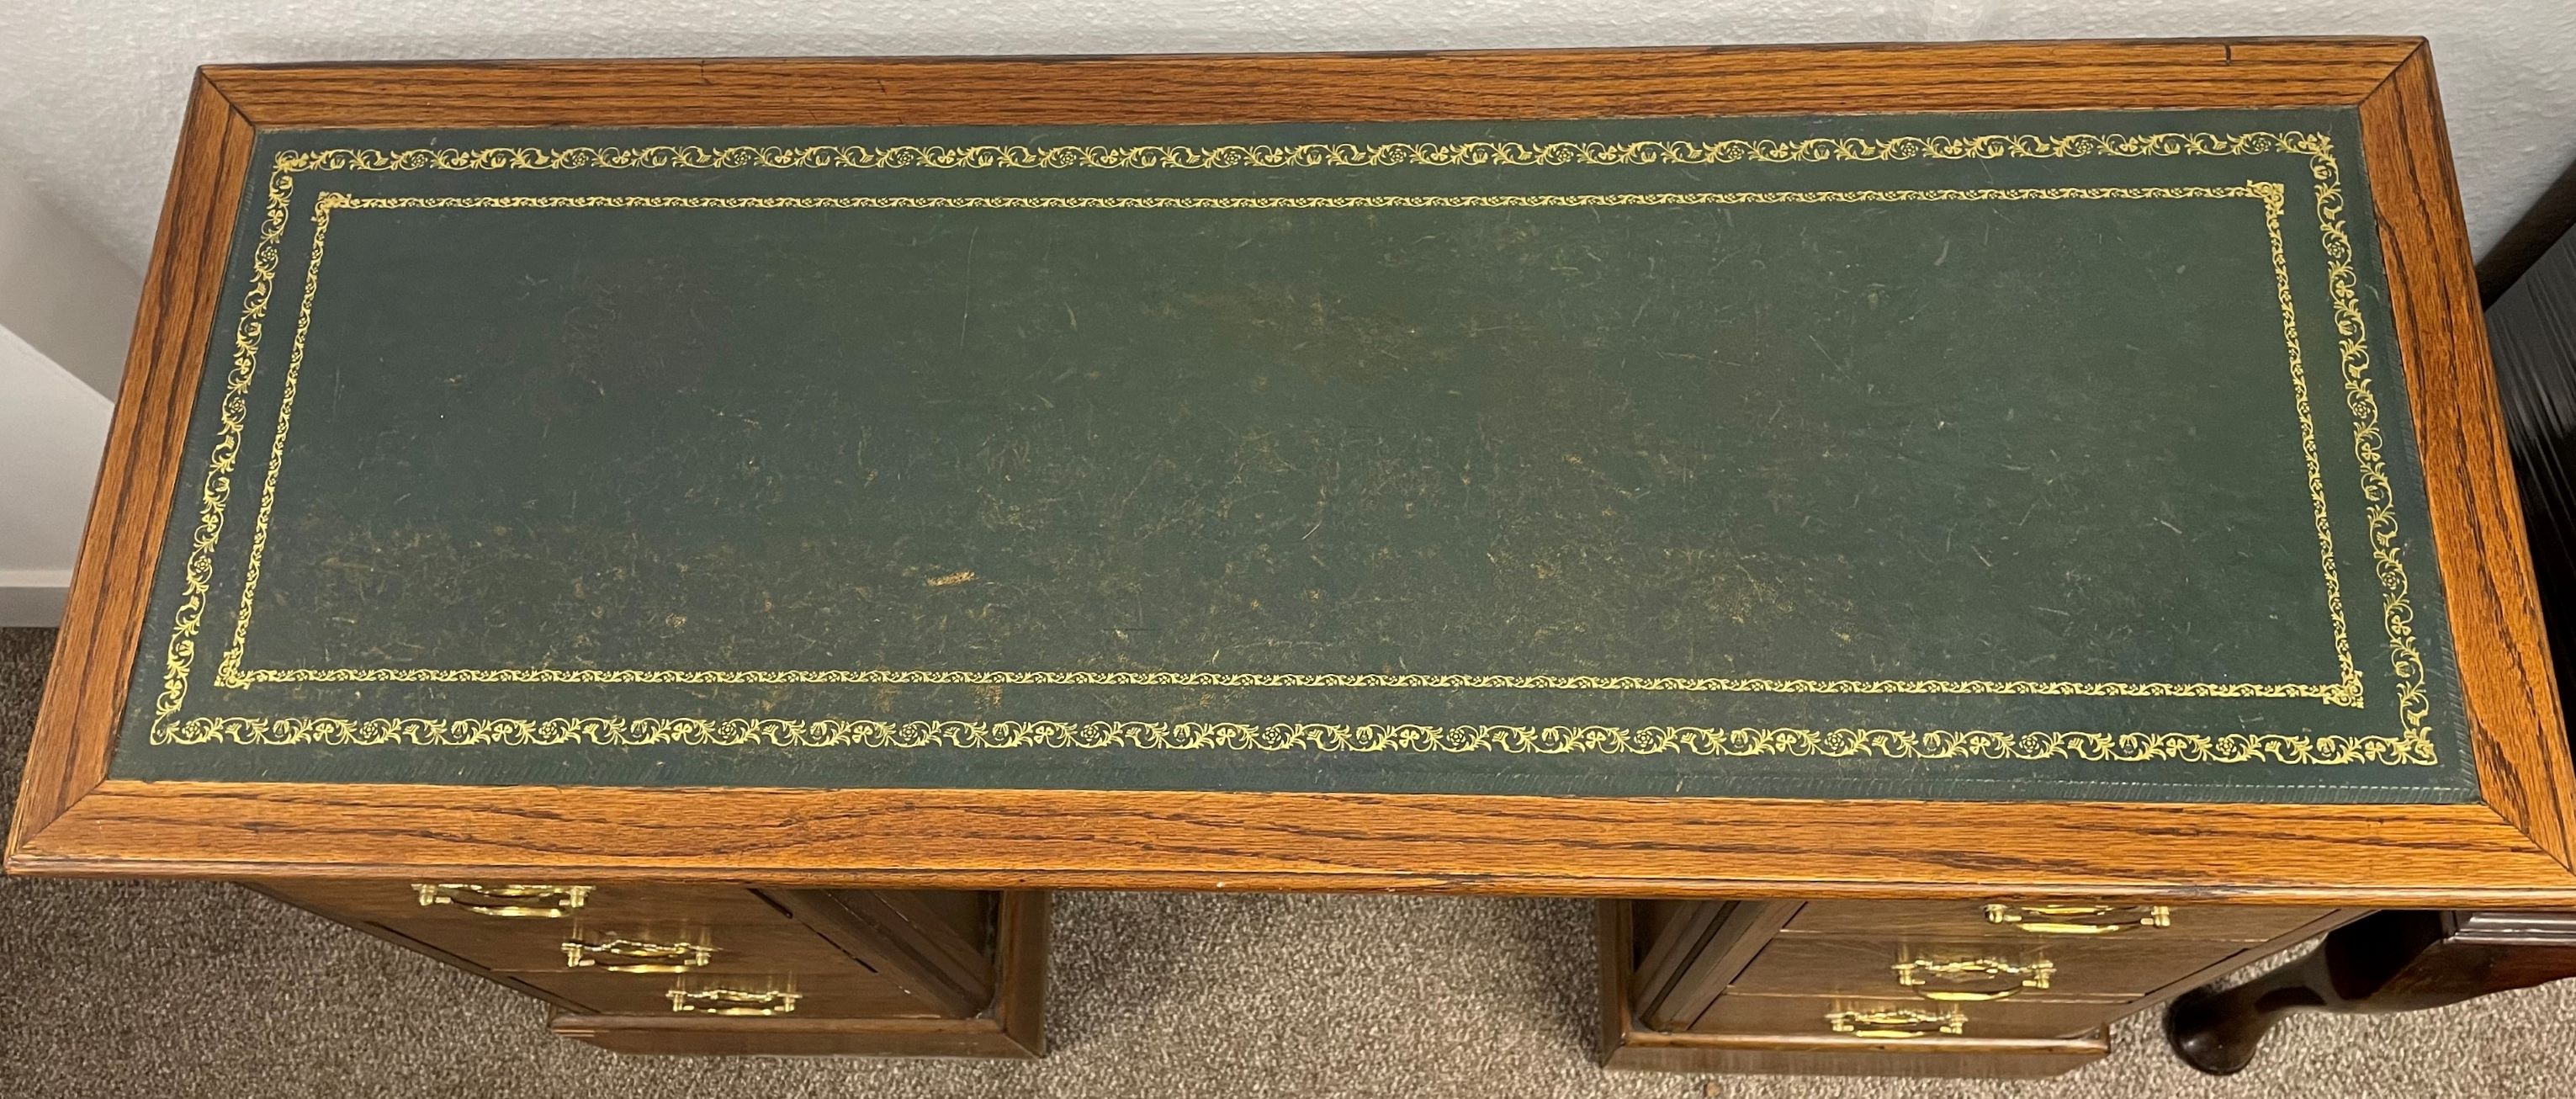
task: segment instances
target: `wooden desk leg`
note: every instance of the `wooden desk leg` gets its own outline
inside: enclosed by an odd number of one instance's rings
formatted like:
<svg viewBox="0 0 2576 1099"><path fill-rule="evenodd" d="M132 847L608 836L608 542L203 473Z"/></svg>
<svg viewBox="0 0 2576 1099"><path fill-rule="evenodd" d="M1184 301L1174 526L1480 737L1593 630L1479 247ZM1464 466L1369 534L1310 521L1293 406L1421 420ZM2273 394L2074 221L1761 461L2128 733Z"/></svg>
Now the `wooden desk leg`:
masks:
<svg viewBox="0 0 2576 1099"><path fill-rule="evenodd" d="M2490 993L2528 987L2576 975L2576 914L2479 911L2381 911L2332 932L2307 957L2224 992L2198 989L2174 1001L2164 1017L2168 1039L2182 1060L2207 1074L2229 1075L2249 1065L2267 1031L2286 1015L2307 1009L2341 1013L2387 1013L2443 1006Z"/></svg>

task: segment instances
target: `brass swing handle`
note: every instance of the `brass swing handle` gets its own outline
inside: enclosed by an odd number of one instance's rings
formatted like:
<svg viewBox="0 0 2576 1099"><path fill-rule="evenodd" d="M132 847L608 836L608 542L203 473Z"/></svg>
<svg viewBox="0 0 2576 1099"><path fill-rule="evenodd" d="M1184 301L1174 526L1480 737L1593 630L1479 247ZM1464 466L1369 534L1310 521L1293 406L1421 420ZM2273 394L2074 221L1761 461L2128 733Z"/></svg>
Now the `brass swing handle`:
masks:
<svg viewBox="0 0 2576 1099"><path fill-rule="evenodd" d="M716 948L703 944L688 942L659 943L611 937L601 941L566 940L562 943L568 968L596 967L606 971L632 973L674 973L709 964Z"/></svg>
<svg viewBox="0 0 2576 1099"><path fill-rule="evenodd" d="M2133 928L2163 928L2171 926L2171 909L2160 905L2038 904L1989 904L1984 907L1985 917L1990 924L2014 926L2028 933L2064 935L2098 935L2118 933Z"/></svg>
<svg viewBox="0 0 2576 1099"><path fill-rule="evenodd" d="M801 995L795 992L777 991L745 991L718 987L695 990L676 988L669 991L671 1010L678 1013L694 1012L723 1016L772 1016L792 1013Z"/></svg>
<svg viewBox="0 0 2576 1099"><path fill-rule="evenodd" d="M1960 1010L1954 1007L1937 1012L1903 1009L1859 1011L1841 1010L1828 1013L1825 1020L1833 1032L1871 1039L1910 1039L1936 1034L1957 1036L1965 1032L1966 1018Z"/></svg>
<svg viewBox="0 0 2576 1099"><path fill-rule="evenodd" d="M2055 963L2046 960L2018 963L1992 958L1949 961L1904 960L1893 966L1901 986L1915 989L1920 996L1930 1000L1973 1002L2005 999L2025 989L2049 989ZM1961 983L1986 987L1954 987Z"/></svg>
<svg viewBox="0 0 2576 1099"><path fill-rule="evenodd" d="M414 884L420 906L424 907L445 904L496 917L557 918L582 907L593 887L513 884L507 885L477 885L457 883L423 884Z"/></svg>

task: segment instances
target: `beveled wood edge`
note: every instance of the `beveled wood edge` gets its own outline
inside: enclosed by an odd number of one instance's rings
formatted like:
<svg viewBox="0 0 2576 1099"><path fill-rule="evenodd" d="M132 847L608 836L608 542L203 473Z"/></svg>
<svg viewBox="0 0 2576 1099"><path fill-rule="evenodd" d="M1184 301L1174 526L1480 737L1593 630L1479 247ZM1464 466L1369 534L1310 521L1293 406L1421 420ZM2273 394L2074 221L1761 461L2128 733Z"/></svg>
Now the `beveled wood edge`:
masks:
<svg viewBox="0 0 2576 1099"><path fill-rule="evenodd" d="M124 877L482 878L946 889L1048 888L1460 892L1562 896L1977 899L2065 896L2107 900L2456 907L2576 907L2576 876L2485 805L2352 805L1940 802L1094 791L673 789L145 782L109 780L8 856L11 872Z"/></svg>
<svg viewBox="0 0 2576 1099"><path fill-rule="evenodd" d="M1072 60L573 62L205 68L194 90L147 291L184 309L144 309L91 522L108 536L86 539L7 854L12 872L207 876L471 874L521 869L602 877L991 888L1050 886L1411 890L1699 896L1961 896L2058 891L2142 899L2236 898L2294 903L2576 904L2567 858L2566 749L2504 743L2538 734L2480 696L2480 770L2502 806L2270 806L1674 801L1638 821L1826 824L1835 830L1794 853L1788 873L1715 863L1599 871L1592 861L1412 873L1390 858L1325 871L1194 867L1187 858L891 865L860 871L788 862L750 865L612 855L597 864L525 858L526 847L471 836L559 816L553 847L616 850L617 816L585 818L581 808L686 792L519 788L499 792L523 805L420 809L431 829L391 848L333 831L363 825L371 800L459 787L317 786L104 782L190 404L202 363L253 129L289 125L536 125L527 103L595 124L916 123L1422 118L1465 103L1474 117L1541 117L1618 106L1620 114L2361 104L2375 179L2384 155L2442 155L2421 39L2293 39L2127 43L2032 43ZM1230 826L1250 830L1406 800L1441 811L1520 799L1329 795L1110 794L1042 791L727 791L722 801L755 806L831 795L879 805L977 798L1050 820L1056 806L1113 798L1149 813L1244 798L1302 806L1283 815L1245 810ZM2089 871L1997 879L1985 868L2018 852L2097 850L2079 820L2165 838L2213 813L2265 822L2241 844L2153 876ZM1895 853L1847 850L1855 820L1816 813L1894 813L1980 834L1913 877L1854 869ZM2412 308L2410 286L2391 277L2413 390L2418 359L2463 370L2475 356L2437 356L2455 312ZM2391 247L2459 247L2457 208L2445 192L2447 220L2416 207L2383 219ZM2352 860L2353 833L2376 823L2442 831L2401 847L2477 853ZM2528 561L2488 547L2466 577L2529 581ZM1441 855L1519 849L1520 841L1468 832L1439 838ZM176 795L226 799L182 820L153 820L158 804ZM2492 381L2468 378L2486 397L2456 428L2494 430ZM2040 846L1995 841L2027 829L2033 810L2055 817ZM2436 490L2437 510L2478 498L2471 477ZM1384 840L1362 830L1324 845L1362 856ZM2486 537L2520 528L2509 493ZM1370 79L1407 79L1404 95L1366 94ZM2463 651L2464 673L2514 667ZM2432 110L2430 136L2389 124ZM1049 841L1069 848L1098 841L1076 827ZM179 411L146 424L147 397ZM1590 801L1585 810L1618 817L1618 801ZM294 835L325 849L274 850ZM2476 606L2454 596L2455 629ZM2311 827L2336 834L2285 836L2274 830ZM2447 158L2427 169L2447 188ZM2454 288L2432 283L2446 311Z"/></svg>
<svg viewBox="0 0 2576 1099"><path fill-rule="evenodd" d="M2550 659L2453 167L2428 50L2417 50L2358 107L2405 385L2410 395L2439 565L2467 710L2482 800L2564 865L2576 854L2576 773Z"/></svg>
<svg viewBox="0 0 2576 1099"><path fill-rule="evenodd" d="M201 70L255 125L285 127L1172 123L1697 114L2298 106L2355 103L2423 43L2420 38L2350 37L1801 45L1377 53L1092 57L566 60L210 66Z"/></svg>
<svg viewBox="0 0 2576 1099"><path fill-rule="evenodd" d="M85 531L79 550L7 840L13 851L105 779L124 705L205 354L218 311L220 289L254 134L251 126L207 80L192 86Z"/></svg>

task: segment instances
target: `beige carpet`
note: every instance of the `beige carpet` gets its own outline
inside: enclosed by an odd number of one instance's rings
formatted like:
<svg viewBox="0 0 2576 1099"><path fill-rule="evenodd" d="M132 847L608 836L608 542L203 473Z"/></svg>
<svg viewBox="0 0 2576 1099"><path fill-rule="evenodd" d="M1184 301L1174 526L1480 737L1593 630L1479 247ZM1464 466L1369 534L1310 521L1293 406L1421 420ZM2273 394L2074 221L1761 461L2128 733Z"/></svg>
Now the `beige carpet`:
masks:
<svg viewBox="0 0 2576 1099"><path fill-rule="evenodd" d="M2166 1053L2150 1019L2124 1025L2109 1060L2056 1080L1997 1084L1605 1073L1591 1063L1593 948L1589 906L1573 901L1388 897L1063 894L1056 909L1048 1025L1055 1052L1036 1065L851 1059L692 1059L621 1057L547 1035L537 1004L387 945L221 884L50 881L0 878L0 1094L35 1097L540 1096L590 1099L851 1096L1257 1097L1262 1096L1656 1097L2149 1096L2475 1097L2569 1095L2576 1068L2566 1020L2576 1019L2576 981L2404 1017L2292 1019L2251 1071L2225 1082L2197 1076ZM0 779L12 793L52 637L48 631L0 630Z"/></svg>

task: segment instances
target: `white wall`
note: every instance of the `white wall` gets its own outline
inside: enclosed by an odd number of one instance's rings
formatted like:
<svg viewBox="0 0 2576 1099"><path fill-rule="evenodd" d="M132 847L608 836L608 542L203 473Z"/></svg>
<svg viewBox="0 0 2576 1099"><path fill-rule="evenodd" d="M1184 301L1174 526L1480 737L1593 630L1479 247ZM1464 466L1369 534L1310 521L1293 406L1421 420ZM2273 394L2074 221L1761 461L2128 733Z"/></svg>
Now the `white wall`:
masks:
<svg viewBox="0 0 2576 1099"><path fill-rule="evenodd" d="M687 55L1082 53L1527 47L1943 39L2294 34L2421 34L2432 38L2473 238L2481 250L2494 243L2571 159L2576 159L2576 0L1374 0L998 0L928 4L886 0L208 0L0 0L0 191L23 182L68 230L38 249L16 244L13 257L51 256L38 271L92 271L83 287L100 285L102 265L139 271L149 246L190 70L199 63L304 60ZM104 406L69 377L106 381L90 353L105 315L112 340L129 321L135 283L125 270L121 289L65 294L48 279L10 283L9 198L0 194L0 330L11 311L47 316L0 346L0 625L13 623L8 584L41 581L66 567L104 428Z"/></svg>
<svg viewBox="0 0 2576 1099"><path fill-rule="evenodd" d="M2481 248L2496 240L2576 151L2576 1L2540 0L1381 0L991 0L939 3L872 0L245 0L14 0L0 4L0 164L13 164L44 194L139 269L149 242L189 70L198 62L516 56L1079 53L1172 51L1378 49L1942 39L2360 33L2425 34L2433 40L2474 238Z"/></svg>
<svg viewBox="0 0 2576 1099"><path fill-rule="evenodd" d="M141 256L131 267L112 252L92 231L37 195L27 181L0 170L0 325L100 393L112 396L119 381L135 314Z"/></svg>
<svg viewBox="0 0 2576 1099"><path fill-rule="evenodd" d="M49 625L58 621L107 429L110 399L119 379L139 289L139 278L93 235L4 171L13 163L0 159L0 626Z"/></svg>
<svg viewBox="0 0 2576 1099"><path fill-rule="evenodd" d="M111 401L6 329L0 329L0 626L51 625L60 618L64 591L93 489Z"/></svg>

